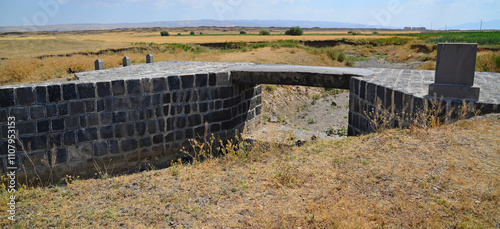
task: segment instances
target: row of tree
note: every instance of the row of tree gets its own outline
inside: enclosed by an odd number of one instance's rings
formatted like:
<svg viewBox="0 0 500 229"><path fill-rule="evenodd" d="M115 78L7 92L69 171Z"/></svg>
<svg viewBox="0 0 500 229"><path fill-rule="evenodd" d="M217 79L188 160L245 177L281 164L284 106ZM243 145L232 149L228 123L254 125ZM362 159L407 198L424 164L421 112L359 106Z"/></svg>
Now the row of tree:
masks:
<svg viewBox="0 0 500 229"><path fill-rule="evenodd" d="M170 36L170 33L167 31L161 31L160 34L162 36ZM191 30L190 35L195 35L195 33L196 32L192 31ZM200 31L199 35L203 35L202 31L201 33ZM179 35L181 35L181 33L176 34Z"/></svg>
<svg viewBox="0 0 500 229"><path fill-rule="evenodd" d="M298 26L294 27L292 27L289 29L285 31L285 35L289 35L298 36L303 35L304 32L303 29ZM259 35L270 35L271 33L267 30L261 30L260 32L259 30ZM170 36L170 33L167 31L162 31L160 32L161 36ZM247 32L241 29L240 34L247 34ZM191 30L190 35L195 35L195 32ZM202 31L198 34L203 35ZM181 33L176 34L179 35L181 35Z"/></svg>

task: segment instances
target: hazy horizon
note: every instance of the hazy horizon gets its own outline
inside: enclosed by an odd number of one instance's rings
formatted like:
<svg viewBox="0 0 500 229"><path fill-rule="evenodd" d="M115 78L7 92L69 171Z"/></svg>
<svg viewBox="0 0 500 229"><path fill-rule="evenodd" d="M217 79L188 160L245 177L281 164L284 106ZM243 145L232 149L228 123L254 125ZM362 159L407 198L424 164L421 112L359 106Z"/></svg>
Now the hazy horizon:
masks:
<svg viewBox="0 0 500 229"><path fill-rule="evenodd" d="M25 1L16 1L2 2L0 9L0 26L18 26L76 24L105 24L138 23L211 19L216 20L293 20L339 22L361 24L382 27L402 28L407 26L437 29L447 26L454 26L467 23L478 23L482 20L486 22L499 19L498 12L500 8L500 1L488 0L463 0L459 1L443 0L408 0L364 1L356 0L352 1L302 0L273 0L269 1L257 0L248 1L236 0L113 0L88 0L84 2L71 0L29 0Z"/></svg>

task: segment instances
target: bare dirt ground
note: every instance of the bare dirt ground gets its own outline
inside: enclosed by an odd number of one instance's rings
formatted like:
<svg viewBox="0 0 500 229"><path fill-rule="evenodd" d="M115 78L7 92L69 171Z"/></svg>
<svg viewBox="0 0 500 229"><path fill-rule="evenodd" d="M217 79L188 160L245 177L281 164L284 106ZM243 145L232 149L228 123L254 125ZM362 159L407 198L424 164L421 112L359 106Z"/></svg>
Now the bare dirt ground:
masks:
<svg viewBox="0 0 500 229"><path fill-rule="evenodd" d="M347 133L349 92L345 92L339 91L334 95L324 88L320 88L297 86L277 86L274 90L269 90L266 84L263 88L263 118L262 123L257 129L245 136L248 138L262 140L270 142L283 142L300 145L308 141L319 139L327 139L332 140L344 137Z"/></svg>
<svg viewBox="0 0 500 229"><path fill-rule="evenodd" d="M247 138L263 140L273 142L278 141L298 144L317 139L326 139L330 140L343 138L347 133L348 121L349 91L334 95L328 94L326 89L322 88L295 86L264 86L263 88L263 104L264 110L262 124L257 129L246 135ZM355 67L364 68L383 68L406 69L415 69L421 65L421 61L408 62L404 63L389 62L382 58L373 58L356 62Z"/></svg>

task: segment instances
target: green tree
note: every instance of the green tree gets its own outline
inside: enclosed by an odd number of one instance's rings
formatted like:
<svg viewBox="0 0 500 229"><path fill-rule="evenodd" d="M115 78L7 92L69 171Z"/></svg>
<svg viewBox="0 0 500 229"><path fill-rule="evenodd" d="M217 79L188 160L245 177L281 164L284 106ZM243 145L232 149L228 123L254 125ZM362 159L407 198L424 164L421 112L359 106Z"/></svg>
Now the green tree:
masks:
<svg viewBox="0 0 500 229"><path fill-rule="evenodd" d="M259 33L259 35L270 35L270 32L267 30L261 30Z"/></svg>
<svg viewBox="0 0 500 229"><path fill-rule="evenodd" d="M169 32L167 31L162 31L160 32L161 36L170 36Z"/></svg>
<svg viewBox="0 0 500 229"><path fill-rule="evenodd" d="M304 32L303 29L298 26L294 27L292 27L289 29L285 31L285 35L289 35L298 36L303 35Z"/></svg>

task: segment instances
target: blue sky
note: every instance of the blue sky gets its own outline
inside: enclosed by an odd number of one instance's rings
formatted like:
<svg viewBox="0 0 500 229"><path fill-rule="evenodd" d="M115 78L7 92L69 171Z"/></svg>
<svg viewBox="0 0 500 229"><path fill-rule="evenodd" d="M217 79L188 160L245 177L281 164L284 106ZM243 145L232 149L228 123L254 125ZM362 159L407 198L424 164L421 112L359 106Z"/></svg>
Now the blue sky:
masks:
<svg viewBox="0 0 500 229"><path fill-rule="evenodd" d="M294 20L329 21L378 25L395 27L414 26L422 26L436 28L470 22L488 21L500 19L500 0L394 0L372 1L350 0L231 0L85 0L22 0L16 1L0 0L0 26L40 25L63 24L108 23L126 23L207 19L228 20L246 19L275 20Z"/></svg>

